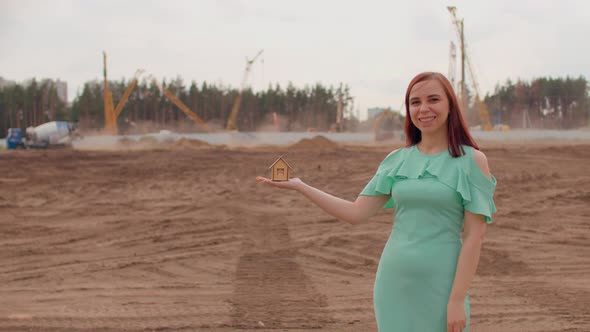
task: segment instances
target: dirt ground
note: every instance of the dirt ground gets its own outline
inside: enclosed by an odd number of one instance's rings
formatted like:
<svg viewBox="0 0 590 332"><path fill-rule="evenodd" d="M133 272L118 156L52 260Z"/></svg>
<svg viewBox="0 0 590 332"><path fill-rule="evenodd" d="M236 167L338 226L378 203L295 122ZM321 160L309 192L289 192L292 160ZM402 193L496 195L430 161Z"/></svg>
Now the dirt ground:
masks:
<svg viewBox="0 0 590 332"><path fill-rule="evenodd" d="M267 167L282 154L305 182L345 199L354 200L386 154L401 144L370 146L339 145L326 140L307 140L290 147L229 148L183 142L173 147L116 151L81 151L70 150L0 151L0 331L191 331L220 332L255 329L259 331L376 331L372 303L373 281L379 257L392 227L390 213L383 211L366 224L353 226L335 220L294 192L276 189L254 181L257 175L269 176ZM590 331L590 142L481 143L498 183L495 197L498 212L488 229L478 272L471 286L472 332Z"/></svg>

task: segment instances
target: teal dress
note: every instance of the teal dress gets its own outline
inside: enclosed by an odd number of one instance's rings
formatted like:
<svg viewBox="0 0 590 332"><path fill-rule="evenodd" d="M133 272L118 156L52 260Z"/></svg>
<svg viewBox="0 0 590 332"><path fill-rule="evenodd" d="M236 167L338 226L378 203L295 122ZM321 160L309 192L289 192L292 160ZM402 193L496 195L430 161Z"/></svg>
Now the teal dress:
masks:
<svg viewBox="0 0 590 332"><path fill-rule="evenodd" d="M486 223L491 223L493 214L496 210L493 198L496 182L494 177L489 178L483 174L473 158L473 147L463 146L465 154L455 159L446 151L433 155L423 154L415 145L392 152L383 160L374 176L362 191L360 195L374 196L387 195L392 197L383 208L395 208L393 229L385 246L378 266L374 288L374 308L379 332L447 332L446 308L453 284L462 242L461 237L465 210L485 216ZM467 325L463 332L468 331L469 321L469 299L466 295L465 302Z"/></svg>

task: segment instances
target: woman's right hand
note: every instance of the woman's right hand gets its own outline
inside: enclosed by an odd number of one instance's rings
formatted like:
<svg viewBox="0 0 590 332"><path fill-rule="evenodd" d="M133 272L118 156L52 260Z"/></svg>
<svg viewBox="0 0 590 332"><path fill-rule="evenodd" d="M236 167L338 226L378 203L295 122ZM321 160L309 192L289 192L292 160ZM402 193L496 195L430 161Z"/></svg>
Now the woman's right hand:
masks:
<svg viewBox="0 0 590 332"><path fill-rule="evenodd" d="M273 181L270 179L263 177L258 176L260 177L256 177L256 180L263 183L282 189L297 190L302 187L304 183L298 178L292 178L287 181Z"/></svg>

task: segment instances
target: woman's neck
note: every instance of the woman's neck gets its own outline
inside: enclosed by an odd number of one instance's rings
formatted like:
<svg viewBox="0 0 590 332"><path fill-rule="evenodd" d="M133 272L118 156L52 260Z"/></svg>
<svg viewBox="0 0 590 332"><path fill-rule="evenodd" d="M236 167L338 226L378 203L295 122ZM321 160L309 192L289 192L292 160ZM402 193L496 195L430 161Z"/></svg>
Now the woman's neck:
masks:
<svg viewBox="0 0 590 332"><path fill-rule="evenodd" d="M421 152L430 154L431 153L436 153L441 152L447 149L449 144L448 139L447 133L441 130L435 133L426 134L422 133L421 141L417 144Z"/></svg>

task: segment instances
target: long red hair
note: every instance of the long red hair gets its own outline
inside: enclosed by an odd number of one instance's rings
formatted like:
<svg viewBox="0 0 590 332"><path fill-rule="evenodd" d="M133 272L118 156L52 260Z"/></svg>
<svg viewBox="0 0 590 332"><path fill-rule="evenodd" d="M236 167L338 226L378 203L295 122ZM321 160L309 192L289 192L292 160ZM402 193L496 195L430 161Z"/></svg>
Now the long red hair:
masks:
<svg viewBox="0 0 590 332"><path fill-rule="evenodd" d="M415 84L428 80L436 80L441 84L449 101L449 113L447 121L448 131L448 139L449 149L453 157L457 157L466 154L461 145L467 145L479 150L478 146L470 134L467 126L462 114L456 95L452 86L445 76L436 72L423 72L414 77L409 84L405 96L405 104L406 114L404 126L406 137L406 146L408 147L416 144L420 142L422 138L422 133L413 123L410 117L409 102L410 93Z"/></svg>

